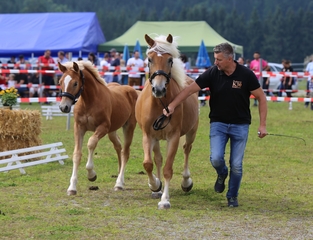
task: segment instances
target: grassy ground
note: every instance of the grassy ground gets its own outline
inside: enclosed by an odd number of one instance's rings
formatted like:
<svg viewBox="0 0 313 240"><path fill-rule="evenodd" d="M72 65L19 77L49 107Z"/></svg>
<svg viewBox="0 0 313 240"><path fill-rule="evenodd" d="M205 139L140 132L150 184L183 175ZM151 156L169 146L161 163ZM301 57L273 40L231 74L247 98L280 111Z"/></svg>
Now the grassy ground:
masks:
<svg viewBox="0 0 313 240"><path fill-rule="evenodd" d="M302 140L283 137L268 136L262 140L257 137L258 111L256 107L251 107L253 119L250 130L244 161L244 175L240 191L238 208L227 208L225 194L214 193L213 187L217 175L209 163L209 138L208 107L202 107L200 111L200 125L191 155L190 166L194 187L190 193L183 193L180 187L183 158L182 150L178 151L174 167L174 175L170 186L171 210L157 210L158 199L151 199L146 176L142 167L143 153L141 145L141 132L137 126L125 177L126 189L120 192L113 192L117 171L117 160L111 144L106 137L100 141L95 154L95 169L98 175L97 182L88 182L85 168L87 153L86 145L90 132L85 137L83 158L79 173L78 192L77 196L67 196L66 191L68 187L72 169L73 135L72 119L70 130L66 131L66 117L57 117L49 121L42 119L42 136L43 144L62 141L70 158L63 167L57 163L52 163L26 168L27 175L21 175L17 169L6 173L0 173L0 211L5 214L0 214L0 239L313 239L313 182L312 170L313 166L312 151L313 145L311 134L313 110L305 109L303 103L293 103L293 110L288 110L288 102L269 102L267 129L269 133L286 134L306 139L306 146ZM21 104L23 108L40 109L39 104L25 105ZM99 186L99 191L90 191L89 186ZM229 147L226 151L227 160L229 155Z"/></svg>

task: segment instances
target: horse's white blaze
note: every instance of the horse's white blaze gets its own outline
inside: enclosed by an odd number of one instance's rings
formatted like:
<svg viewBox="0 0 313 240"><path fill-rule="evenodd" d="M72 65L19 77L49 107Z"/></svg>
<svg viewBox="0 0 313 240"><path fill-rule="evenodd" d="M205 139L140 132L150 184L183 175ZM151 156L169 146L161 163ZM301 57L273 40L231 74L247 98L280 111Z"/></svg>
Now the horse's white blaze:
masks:
<svg viewBox="0 0 313 240"><path fill-rule="evenodd" d="M65 89L64 92L67 92L67 88L69 83L72 79L70 75L67 75L64 80L64 82L65 88L63 89Z"/></svg>

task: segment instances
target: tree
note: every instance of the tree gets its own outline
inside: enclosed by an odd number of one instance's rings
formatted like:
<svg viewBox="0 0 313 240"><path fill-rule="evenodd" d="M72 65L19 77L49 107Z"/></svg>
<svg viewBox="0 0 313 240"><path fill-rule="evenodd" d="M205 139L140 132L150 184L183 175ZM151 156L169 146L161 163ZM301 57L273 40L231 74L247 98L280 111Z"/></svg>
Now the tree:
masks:
<svg viewBox="0 0 313 240"><path fill-rule="evenodd" d="M262 50L262 45L264 38L263 33L263 29L258 13L256 8L254 8L252 12L250 20L248 21L247 30L247 37L246 50L247 56L253 56L254 51L258 51L261 52Z"/></svg>

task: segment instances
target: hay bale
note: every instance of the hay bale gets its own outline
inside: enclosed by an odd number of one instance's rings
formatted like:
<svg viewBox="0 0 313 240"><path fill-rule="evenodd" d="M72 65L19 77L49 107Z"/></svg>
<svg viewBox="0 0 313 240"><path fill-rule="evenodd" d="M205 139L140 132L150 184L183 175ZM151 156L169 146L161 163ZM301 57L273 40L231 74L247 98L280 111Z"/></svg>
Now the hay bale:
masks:
<svg viewBox="0 0 313 240"><path fill-rule="evenodd" d="M5 151L18 149L41 145L42 143L40 138L41 128L41 116L39 110L12 110L4 109L0 108L0 152Z"/></svg>

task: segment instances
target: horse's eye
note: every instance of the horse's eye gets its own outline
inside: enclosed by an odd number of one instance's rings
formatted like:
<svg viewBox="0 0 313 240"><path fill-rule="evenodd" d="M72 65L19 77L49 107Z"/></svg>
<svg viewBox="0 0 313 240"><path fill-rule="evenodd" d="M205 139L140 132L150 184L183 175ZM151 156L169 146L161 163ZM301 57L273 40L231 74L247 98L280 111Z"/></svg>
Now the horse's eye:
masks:
<svg viewBox="0 0 313 240"><path fill-rule="evenodd" d="M148 58L148 62L151 63L152 63L152 62L151 58Z"/></svg>
<svg viewBox="0 0 313 240"><path fill-rule="evenodd" d="M74 86L75 88L78 84L76 81L74 84Z"/></svg>
<svg viewBox="0 0 313 240"><path fill-rule="evenodd" d="M171 58L168 60L169 64L173 64L173 58Z"/></svg>

